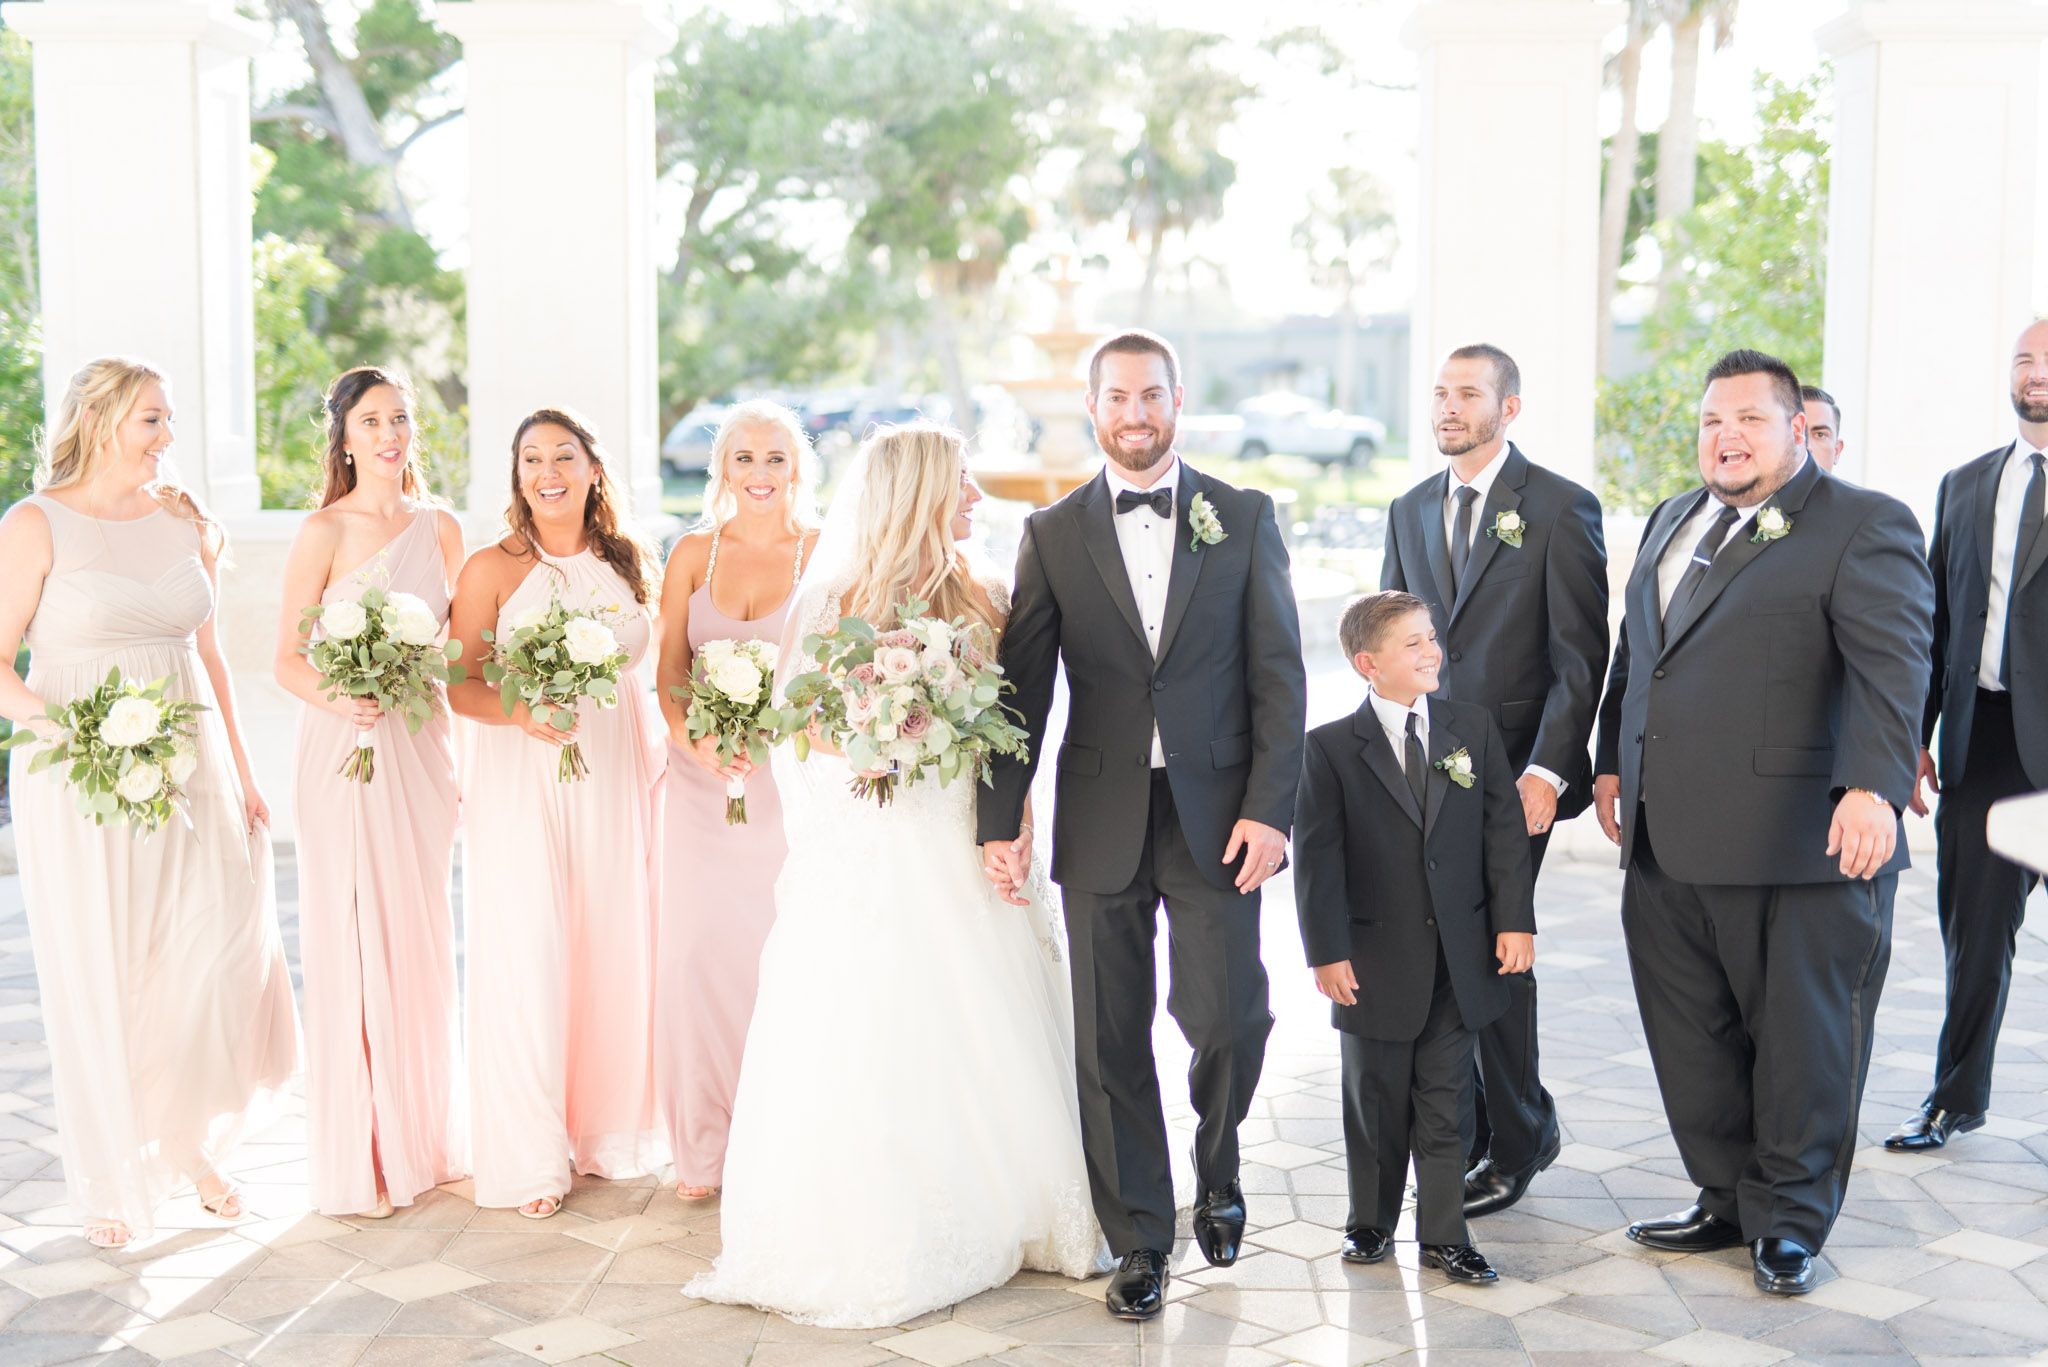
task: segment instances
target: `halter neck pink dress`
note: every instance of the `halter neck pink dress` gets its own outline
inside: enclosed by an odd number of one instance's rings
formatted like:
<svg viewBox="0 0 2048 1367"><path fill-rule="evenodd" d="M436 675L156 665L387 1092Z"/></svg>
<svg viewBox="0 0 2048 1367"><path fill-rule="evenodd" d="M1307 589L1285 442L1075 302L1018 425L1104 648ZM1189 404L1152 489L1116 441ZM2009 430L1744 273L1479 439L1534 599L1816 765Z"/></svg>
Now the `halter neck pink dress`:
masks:
<svg viewBox="0 0 2048 1367"><path fill-rule="evenodd" d="M241 1138L279 1113L298 1060L298 1030L276 918L269 832L245 827L243 791L195 634L213 612L214 591L201 557L201 527L165 510L131 522L93 519L40 494L29 499L48 519L55 556L25 637L32 656L27 686L50 704L71 702L102 684L111 668L142 684L169 677L168 696L198 701L197 768L185 788L188 815L145 837L80 817L59 771L27 772L36 744L15 750L10 779L21 874L55 1086L59 1146L72 1206L85 1219L124 1221L139 1240L153 1234L153 1211L172 1189L219 1170Z"/></svg>
<svg viewBox="0 0 2048 1367"><path fill-rule="evenodd" d="M306 706L300 720L295 787L300 894L300 935L307 1048L306 1085L309 1196L314 1209L334 1216L376 1208L379 1170L391 1202L399 1207L466 1172L466 1103L458 1083L458 1005L450 892L452 852L459 801L451 727L444 708L412 735L400 719L381 719L370 732L375 752L374 778L366 785L336 772L355 748L357 731L349 719L321 707ZM354 597L372 587L420 596L445 625L449 603L437 510L426 506L377 555L327 586L321 602Z"/></svg>
<svg viewBox="0 0 2048 1367"><path fill-rule="evenodd" d="M671 743L668 759L665 886L662 894L657 983L656 1069L678 1185L721 1186L731 1111L756 993L760 951L774 919L774 884L787 852L780 799L769 767L760 767L746 780L747 824L725 824L726 783ZM688 633L693 656L706 642L719 639L779 641L794 589L771 613L752 622L729 617L717 608L712 592L718 547L715 533L706 580L689 598Z"/></svg>
<svg viewBox="0 0 2048 1367"><path fill-rule="evenodd" d="M543 556L501 608L497 633L527 609L545 608L557 593L568 608L604 611L629 656L614 707L581 706L578 737L590 774L581 781L557 781L558 750L513 726L464 723L464 914L473 1164L477 1205L506 1208L569 1192L573 1172L617 1179L654 1173L668 1160L655 1111L652 1049L655 890L660 886L664 731L641 669L653 634L649 615L609 563L587 550L569 558Z"/></svg>

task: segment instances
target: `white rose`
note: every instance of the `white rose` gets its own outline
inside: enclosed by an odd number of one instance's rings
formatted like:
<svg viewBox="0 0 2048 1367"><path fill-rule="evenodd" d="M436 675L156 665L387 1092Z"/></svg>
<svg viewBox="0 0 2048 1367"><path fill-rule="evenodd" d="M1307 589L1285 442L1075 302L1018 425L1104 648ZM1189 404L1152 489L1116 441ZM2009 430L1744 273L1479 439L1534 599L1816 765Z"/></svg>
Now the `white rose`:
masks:
<svg viewBox="0 0 2048 1367"><path fill-rule="evenodd" d="M777 643L765 641L753 641L751 645L751 654L755 664L765 672L772 672L779 664L779 647Z"/></svg>
<svg viewBox="0 0 2048 1367"><path fill-rule="evenodd" d="M927 634L930 650L949 653L953 637L952 627L949 623L939 619L931 619L927 627Z"/></svg>
<svg viewBox="0 0 2048 1367"><path fill-rule="evenodd" d="M961 676L958 662L949 654L943 654L927 661L925 670L926 676L937 688L941 693L948 692L959 682Z"/></svg>
<svg viewBox="0 0 2048 1367"><path fill-rule="evenodd" d="M139 761L117 780L115 787L118 796L132 803L147 802L158 795L163 785L163 773L156 765L145 761Z"/></svg>
<svg viewBox="0 0 2048 1367"><path fill-rule="evenodd" d="M162 713L156 704L144 698L133 696L124 696L114 701L100 727L100 738L110 745L125 748L142 744L159 734Z"/></svg>
<svg viewBox="0 0 2048 1367"><path fill-rule="evenodd" d="M535 606L510 615L504 621L503 636L507 638L519 631L539 625L548 616L549 608L544 606Z"/></svg>
<svg viewBox="0 0 2048 1367"><path fill-rule="evenodd" d="M565 628L564 645L571 660L579 664L592 665L601 664L620 653L618 642L612 630L602 622L590 617L577 617L569 620Z"/></svg>
<svg viewBox="0 0 2048 1367"><path fill-rule="evenodd" d="M762 682L762 673L751 661L733 654L707 671L707 677L720 691L739 703L750 704L757 700Z"/></svg>
<svg viewBox="0 0 2048 1367"><path fill-rule="evenodd" d="M352 600L339 600L324 609L320 620L322 631L327 638L339 641L354 640L365 628L369 618L359 602Z"/></svg>
<svg viewBox="0 0 2048 1367"><path fill-rule="evenodd" d="M1511 511L1503 511L1497 520L1497 526L1499 530L1512 533L1521 529L1524 524L1518 513Z"/></svg>
<svg viewBox="0 0 2048 1367"><path fill-rule="evenodd" d="M174 742L173 754L165 765L166 776L171 785L182 786L191 778L198 765L198 752L190 740L181 737Z"/></svg>
<svg viewBox="0 0 2048 1367"><path fill-rule="evenodd" d="M735 651L735 643L725 639L708 640L699 648L698 653L708 676L721 665L733 658Z"/></svg>
<svg viewBox="0 0 2048 1367"><path fill-rule="evenodd" d="M393 592L387 598L387 609L392 615L397 638L405 644L417 646L431 645L439 638L440 623L433 611L423 599L409 593Z"/></svg>

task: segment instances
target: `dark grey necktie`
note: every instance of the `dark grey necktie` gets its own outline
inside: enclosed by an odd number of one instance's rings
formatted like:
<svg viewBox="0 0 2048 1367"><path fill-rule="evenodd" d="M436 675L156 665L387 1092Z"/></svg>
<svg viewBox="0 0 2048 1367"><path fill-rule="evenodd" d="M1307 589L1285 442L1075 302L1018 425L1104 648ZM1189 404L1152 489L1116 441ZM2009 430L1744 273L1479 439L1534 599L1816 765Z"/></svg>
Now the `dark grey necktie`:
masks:
<svg viewBox="0 0 2048 1367"><path fill-rule="evenodd" d="M1419 811L1425 808L1427 762L1425 752L1419 738L1418 715L1411 711L1406 719L1406 737L1404 749L1404 766L1409 784Z"/></svg>
<svg viewBox="0 0 2048 1367"><path fill-rule="evenodd" d="M1999 680L2007 690L2011 689L2011 644L2014 595L2019 585L2019 580L2043 528L2044 509L2048 509L2048 476L2044 476L2044 454L2036 451L2031 457L2032 472L2024 492L2014 556L2007 582L2005 633L2002 645Z"/></svg>
<svg viewBox="0 0 2048 1367"><path fill-rule="evenodd" d="M1684 574L1677 585L1663 615L1667 623L1677 616L1694 594L1708 573L1714 558L1740 514L1738 509L1724 504L1721 512L1697 544Z"/></svg>
<svg viewBox="0 0 2048 1367"><path fill-rule="evenodd" d="M1449 549L1454 593L1461 587L1469 554L1473 525L1473 507L1479 491L1469 485L1459 487L1456 495L1458 502L1451 545Z"/></svg>

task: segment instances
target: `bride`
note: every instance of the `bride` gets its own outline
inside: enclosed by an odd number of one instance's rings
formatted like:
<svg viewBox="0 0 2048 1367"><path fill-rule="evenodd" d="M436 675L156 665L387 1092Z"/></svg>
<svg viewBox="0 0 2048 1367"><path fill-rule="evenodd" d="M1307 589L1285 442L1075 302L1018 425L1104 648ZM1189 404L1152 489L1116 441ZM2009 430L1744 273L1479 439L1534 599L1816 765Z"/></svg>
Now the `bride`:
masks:
<svg viewBox="0 0 2048 1367"><path fill-rule="evenodd" d="M1007 1282L1023 1266L1087 1278L1101 1268L1102 1239L1089 1205L1076 1099L1071 1001L1063 934L1037 872L1010 905L985 880L974 840L977 782L902 784L888 807L852 795L847 761L818 751L799 764L786 746L774 752L788 844L736 1097L722 1204L722 1253L712 1270L684 1289L690 1297L756 1305L804 1323L854 1329L897 1324ZM993 574L976 575L959 547L980 494L966 473L959 433L922 423L885 429L869 440L841 488L783 638L781 678L809 667L800 642L852 615L888 629L897 604L922 600L931 615L1002 627L1008 591Z"/></svg>

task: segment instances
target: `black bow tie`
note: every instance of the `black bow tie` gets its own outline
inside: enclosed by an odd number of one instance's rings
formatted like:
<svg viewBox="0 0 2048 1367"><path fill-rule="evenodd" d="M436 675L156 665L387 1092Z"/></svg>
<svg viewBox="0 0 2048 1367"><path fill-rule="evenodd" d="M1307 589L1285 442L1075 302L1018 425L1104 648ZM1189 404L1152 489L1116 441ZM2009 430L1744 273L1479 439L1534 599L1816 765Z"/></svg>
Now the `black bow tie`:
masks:
<svg viewBox="0 0 2048 1367"><path fill-rule="evenodd" d="M1149 491L1122 490L1117 494L1116 512L1120 515L1144 506L1149 506L1161 520L1171 520L1174 494L1170 488L1156 488Z"/></svg>

